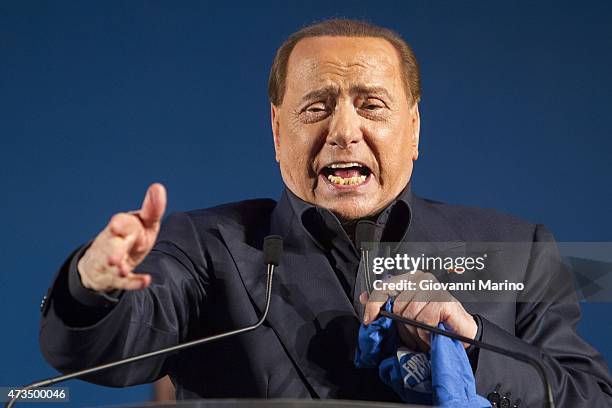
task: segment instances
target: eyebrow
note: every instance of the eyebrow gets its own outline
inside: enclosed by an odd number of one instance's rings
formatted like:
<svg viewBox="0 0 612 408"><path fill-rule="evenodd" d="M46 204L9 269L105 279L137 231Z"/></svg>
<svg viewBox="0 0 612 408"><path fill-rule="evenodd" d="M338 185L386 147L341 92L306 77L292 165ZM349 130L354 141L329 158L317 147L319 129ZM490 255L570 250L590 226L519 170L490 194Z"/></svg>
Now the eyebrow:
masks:
<svg viewBox="0 0 612 408"><path fill-rule="evenodd" d="M308 101L318 99L325 99L330 96L337 96L339 93L339 89L334 86L326 86L326 87L312 91L305 95L302 99L302 101Z"/></svg>
<svg viewBox="0 0 612 408"><path fill-rule="evenodd" d="M302 102L307 101L321 99L325 99L331 96L335 97L340 93L339 88L335 86L326 86L326 87L312 91L308 93L302 98ZM393 98L384 87L373 87L362 85L354 85L349 88L349 92L352 94L357 94L361 95L365 94L378 95L382 95L389 99L393 103Z"/></svg>
<svg viewBox="0 0 612 408"><path fill-rule="evenodd" d="M350 87L350 92L353 94L357 94L361 95L365 94L374 95L381 95L387 97L392 103L394 100L393 98L384 87L372 87L361 85L355 85Z"/></svg>

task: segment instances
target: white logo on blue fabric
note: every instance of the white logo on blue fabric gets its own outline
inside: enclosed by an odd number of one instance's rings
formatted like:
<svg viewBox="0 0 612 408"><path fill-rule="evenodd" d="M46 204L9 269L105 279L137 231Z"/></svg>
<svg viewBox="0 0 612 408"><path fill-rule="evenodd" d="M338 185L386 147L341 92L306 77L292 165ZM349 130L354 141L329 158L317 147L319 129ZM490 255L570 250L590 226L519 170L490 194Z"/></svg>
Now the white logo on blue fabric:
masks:
<svg viewBox="0 0 612 408"><path fill-rule="evenodd" d="M413 391L423 393L432 393L431 374L431 364L427 353L417 353L404 349L398 349L397 356L401 370L401 374L403 379L404 387Z"/></svg>

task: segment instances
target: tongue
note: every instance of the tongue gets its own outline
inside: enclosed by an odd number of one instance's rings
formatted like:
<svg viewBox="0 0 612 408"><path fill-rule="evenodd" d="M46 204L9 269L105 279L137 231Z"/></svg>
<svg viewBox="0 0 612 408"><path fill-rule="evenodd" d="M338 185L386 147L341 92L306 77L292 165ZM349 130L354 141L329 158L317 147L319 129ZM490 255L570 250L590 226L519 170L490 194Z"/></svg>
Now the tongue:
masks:
<svg viewBox="0 0 612 408"><path fill-rule="evenodd" d="M334 169L333 174L333 175L347 179L346 178L356 177L360 175L360 174L359 170L355 169Z"/></svg>

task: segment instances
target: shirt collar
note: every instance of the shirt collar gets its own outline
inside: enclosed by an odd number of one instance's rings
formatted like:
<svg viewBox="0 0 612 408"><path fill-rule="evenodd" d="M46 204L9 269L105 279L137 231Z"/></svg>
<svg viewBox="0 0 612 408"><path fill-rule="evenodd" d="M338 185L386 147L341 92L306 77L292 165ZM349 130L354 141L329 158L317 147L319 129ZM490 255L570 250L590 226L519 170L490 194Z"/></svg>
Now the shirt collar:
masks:
<svg viewBox="0 0 612 408"><path fill-rule="evenodd" d="M328 249L330 244L339 238L351 242L351 240L337 217L329 210L304 201L286 188L285 193L292 209L307 234L323 249ZM375 219L378 230L377 242L401 242L405 240L412 216L411 202L412 196L410 182L404 189Z"/></svg>

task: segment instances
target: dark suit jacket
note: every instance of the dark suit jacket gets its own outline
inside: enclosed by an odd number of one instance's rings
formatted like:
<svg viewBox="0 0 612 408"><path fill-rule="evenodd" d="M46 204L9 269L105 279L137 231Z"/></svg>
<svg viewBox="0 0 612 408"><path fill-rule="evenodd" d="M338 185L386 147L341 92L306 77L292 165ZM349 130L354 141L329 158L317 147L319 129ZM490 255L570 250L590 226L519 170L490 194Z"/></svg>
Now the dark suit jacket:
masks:
<svg viewBox="0 0 612 408"><path fill-rule="evenodd" d="M177 387L177 398L222 397L286 397L396 400L395 396L378 380L376 371L354 369L352 362L359 322L355 309L343 290L326 257L307 234L292 210L285 192L279 203L269 200L251 200L208 209L170 215L164 222L155 247L138 269L152 274L153 282L149 289L125 293L110 311L78 319L73 318L75 308L87 312L83 306L71 304L65 297L68 271L79 257L79 250L66 261L49 291L41 322L40 343L45 358L60 371L69 371L176 344L180 342L253 324L261 313L265 295L266 268L263 264L261 246L263 237L272 232L284 237L284 254L274 279L270 311L266 324L255 331L168 357L145 361L92 376L87 380L109 386L123 386L153 381L168 373ZM579 304L570 302L548 302L526 303L501 302L492 304L474 303L464 304L468 311L481 317L481 340L526 353L541 360L551 378L558 406L611 406L612 389L609 374L601 356L575 333L575 325L580 316ZM411 218L407 237L412 241L496 241L535 242L553 240L546 229L493 211L441 204L410 196ZM499 384L501 395L510 392L513 400L520 398L523 406L535 406L542 403L544 391L536 372L523 363L481 349L478 355L475 374L478 392L485 396ZM538 252L529 250L508 273L517 280L528 279L537 283L534 287L545 287L552 277L537 273Z"/></svg>

